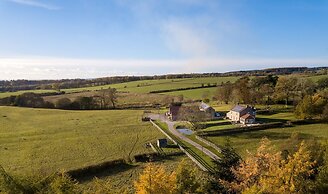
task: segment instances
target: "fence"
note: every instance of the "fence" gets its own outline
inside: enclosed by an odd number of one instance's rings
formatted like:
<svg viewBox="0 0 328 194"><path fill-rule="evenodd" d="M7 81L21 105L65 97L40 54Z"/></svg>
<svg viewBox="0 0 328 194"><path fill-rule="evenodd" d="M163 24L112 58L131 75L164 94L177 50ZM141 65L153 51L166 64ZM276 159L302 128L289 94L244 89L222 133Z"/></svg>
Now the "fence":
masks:
<svg viewBox="0 0 328 194"><path fill-rule="evenodd" d="M211 131L204 131L198 132L198 135L201 136L216 136L229 135L237 133L240 133L252 131L262 130L270 128L275 128L287 126L282 122L276 122L274 123L264 124L253 126L243 127L239 127L228 129L219 130Z"/></svg>
<svg viewBox="0 0 328 194"><path fill-rule="evenodd" d="M162 129L155 123L151 120L149 121L166 136L176 145L178 145L179 149L185 153L201 170L206 171L211 171L210 167L204 167L207 166L203 163L205 162L201 162L198 160L181 145L176 141Z"/></svg>
<svg viewBox="0 0 328 194"><path fill-rule="evenodd" d="M196 137L195 135L196 139L206 144L211 147L212 147L217 151L220 153L221 153L221 148L218 147L218 146L211 142L203 138L201 138L201 137L196 135Z"/></svg>

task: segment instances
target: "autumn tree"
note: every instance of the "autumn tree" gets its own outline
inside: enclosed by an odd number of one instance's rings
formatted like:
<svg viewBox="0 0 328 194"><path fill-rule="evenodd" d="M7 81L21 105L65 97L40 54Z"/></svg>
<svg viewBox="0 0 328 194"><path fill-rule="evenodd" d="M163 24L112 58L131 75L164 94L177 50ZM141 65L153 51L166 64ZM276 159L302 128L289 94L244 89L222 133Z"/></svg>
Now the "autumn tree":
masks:
<svg viewBox="0 0 328 194"><path fill-rule="evenodd" d="M295 114L298 118L303 119L312 119L314 116L314 104L311 96L306 96L301 100L296 107Z"/></svg>
<svg viewBox="0 0 328 194"><path fill-rule="evenodd" d="M195 193L193 194L199 193L203 193L197 170L197 169L188 164L186 160L183 160L183 161L179 163L179 165L176 170L176 193L182 194L185 193Z"/></svg>
<svg viewBox="0 0 328 194"><path fill-rule="evenodd" d="M170 173L165 170L164 166L160 165L157 165L150 163L148 164L147 164L144 170L140 175L138 180L134 183L136 191L137 194L166 194L175 193L176 191L176 174L174 173Z"/></svg>
<svg viewBox="0 0 328 194"><path fill-rule="evenodd" d="M323 163L318 169L318 173L316 177L315 183L315 187L314 190L318 193L326 193L328 189L328 142L325 142L323 145L324 149L325 148L323 156Z"/></svg>
<svg viewBox="0 0 328 194"><path fill-rule="evenodd" d="M314 82L310 79L306 78L301 78L297 80L297 84L296 88L298 92L299 90L299 92L301 100L304 96L309 95L313 95L315 91L316 86Z"/></svg>
<svg viewBox="0 0 328 194"><path fill-rule="evenodd" d="M256 188L258 185L258 183L262 175L266 173L271 167L279 163L280 159L280 153L272 154L273 152L272 148L271 143L268 139L263 139L255 154L249 153L249 156L236 167L231 169L235 177L235 181L229 182L221 179L221 183L227 187L231 192L236 192L238 193L251 188L255 186Z"/></svg>
<svg viewBox="0 0 328 194"><path fill-rule="evenodd" d="M250 78L248 77L242 77L235 82L234 87L235 92L234 95L238 95L239 101L244 103L246 104L251 103L250 83Z"/></svg>
<svg viewBox="0 0 328 194"><path fill-rule="evenodd" d="M226 82L228 83L222 84L222 85L217 87L216 93L215 96L217 100L225 103L228 104L229 100L230 101L232 100L230 99L232 94L233 86L230 82Z"/></svg>
<svg viewBox="0 0 328 194"><path fill-rule="evenodd" d="M59 92L61 88L60 89L61 85L62 84L55 82L57 83L53 83L51 87L53 88L51 89L58 91Z"/></svg>
<svg viewBox="0 0 328 194"><path fill-rule="evenodd" d="M287 107L290 97L294 97L295 95L296 90L297 86L297 79L296 77L292 77L282 76L284 77L279 77L279 78L275 87L275 92L277 99L282 99L286 102L285 103Z"/></svg>
<svg viewBox="0 0 328 194"><path fill-rule="evenodd" d="M313 166L315 165L315 161L311 161L311 157L310 152L307 147L304 141L300 145L298 151L292 155L288 156L287 160L283 160L279 163L272 166L268 170L261 178L258 185L259 185L258 189L267 193L306 193L310 189L311 183L310 177L313 173Z"/></svg>
<svg viewBox="0 0 328 194"><path fill-rule="evenodd" d="M310 179L314 172L314 166L316 162L311 157L311 153L304 141L299 145L298 149L294 154L288 155L287 159L282 159L281 152L275 152L270 145L270 140L264 139L255 154L250 154L238 167L233 170L236 180L230 183L226 183L232 192L255 193L307 193L313 189L315 183Z"/></svg>

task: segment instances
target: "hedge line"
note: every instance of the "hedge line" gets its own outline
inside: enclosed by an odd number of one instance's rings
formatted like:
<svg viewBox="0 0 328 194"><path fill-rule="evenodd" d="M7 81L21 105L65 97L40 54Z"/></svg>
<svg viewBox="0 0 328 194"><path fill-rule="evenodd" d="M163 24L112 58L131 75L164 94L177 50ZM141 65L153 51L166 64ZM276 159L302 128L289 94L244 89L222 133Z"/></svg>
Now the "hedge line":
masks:
<svg viewBox="0 0 328 194"><path fill-rule="evenodd" d="M193 87L179 88L173 89L159 90L151 91L148 93L160 93L171 92L178 91L189 90L193 89L208 88L217 87L217 84L212 84L214 85L199 86Z"/></svg>
<svg viewBox="0 0 328 194"><path fill-rule="evenodd" d="M229 135L237 133L249 132L252 131L263 130L273 128L285 127L289 127L293 125L304 125L309 124L324 123L328 123L328 121L326 120L312 119L310 120L300 120L284 122L276 122L258 125L255 126L239 127L227 129L210 131L201 131L197 132L197 135L202 136L216 136Z"/></svg>
<svg viewBox="0 0 328 194"><path fill-rule="evenodd" d="M228 135L238 133L253 131L262 130L270 128L274 128L283 127L285 126L285 123L281 122L276 122L272 123L264 124L254 126L240 127L233 128L220 130L210 131L205 131L197 132L197 135L202 136L217 136Z"/></svg>

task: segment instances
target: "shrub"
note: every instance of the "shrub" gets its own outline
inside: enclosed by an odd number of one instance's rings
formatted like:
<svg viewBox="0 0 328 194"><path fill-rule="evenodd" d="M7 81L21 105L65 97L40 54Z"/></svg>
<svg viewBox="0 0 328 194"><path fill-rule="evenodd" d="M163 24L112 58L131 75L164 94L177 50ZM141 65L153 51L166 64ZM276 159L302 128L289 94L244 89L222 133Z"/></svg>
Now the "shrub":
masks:
<svg viewBox="0 0 328 194"><path fill-rule="evenodd" d="M69 109L71 107L71 103L72 103L70 99L68 98L60 98L62 99L58 99L55 104L55 107L61 109Z"/></svg>

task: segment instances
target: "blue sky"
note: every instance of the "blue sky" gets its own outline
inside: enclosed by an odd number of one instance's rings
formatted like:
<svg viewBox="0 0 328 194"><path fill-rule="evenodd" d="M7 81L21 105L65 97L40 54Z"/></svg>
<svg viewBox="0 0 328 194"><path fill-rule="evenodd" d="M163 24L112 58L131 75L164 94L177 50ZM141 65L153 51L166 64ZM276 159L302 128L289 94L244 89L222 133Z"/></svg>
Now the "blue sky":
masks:
<svg viewBox="0 0 328 194"><path fill-rule="evenodd" d="M270 67L293 66L328 66L328 0L322 0L159 0L0 0L0 79L49 79L72 78L88 78L118 75L145 75L175 73L206 72L223 72L236 70L259 69Z"/></svg>

